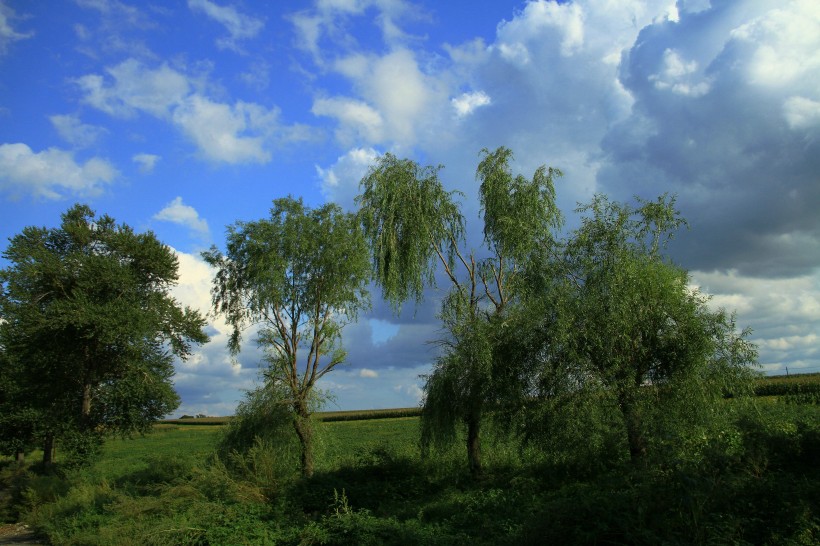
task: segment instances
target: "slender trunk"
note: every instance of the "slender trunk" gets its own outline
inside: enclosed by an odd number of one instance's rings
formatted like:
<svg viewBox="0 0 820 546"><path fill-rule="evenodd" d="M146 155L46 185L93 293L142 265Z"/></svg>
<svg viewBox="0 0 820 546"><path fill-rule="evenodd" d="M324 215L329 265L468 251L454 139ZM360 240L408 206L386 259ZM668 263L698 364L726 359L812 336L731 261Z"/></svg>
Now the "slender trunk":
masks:
<svg viewBox="0 0 820 546"><path fill-rule="evenodd" d="M482 473L480 434L481 416L480 411L473 410L467 418L467 450L470 473L474 477L479 477Z"/></svg>
<svg viewBox="0 0 820 546"><path fill-rule="evenodd" d="M43 447L43 466L47 468L51 467L53 463L55 447L55 441L53 433L48 433L45 437Z"/></svg>
<svg viewBox="0 0 820 546"><path fill-rule="evenodd" d="M314 472L314 467L312 445L312 439L313 431L309 413L304 403L297 403L295 406L294 427L300 442L301 450L301 465L302 477L311 478Z"/></svg>
<svg viewBox="0 0 820 546"><path fill-rule="evenodd" d="M25 453L23 449L22 448L18 448L15 455L16 461L18 465L23 465L25 462Z"/></svg>
<svg viewBox="0 0 820 546"><path fill-rule="evenodd" d="M624 418L631 461L636 462L643 460L646 454L646 446L641 427L641 420L640 411L631 396L627 394L620 395L619 404Z"/></svg>
<svg viewBox="0 0 820 546"><path fill-rule="evenodd" d="M85 383L83 386L82 411L83 419L87 421L91 413L92 387L90 383Z"/></svg>

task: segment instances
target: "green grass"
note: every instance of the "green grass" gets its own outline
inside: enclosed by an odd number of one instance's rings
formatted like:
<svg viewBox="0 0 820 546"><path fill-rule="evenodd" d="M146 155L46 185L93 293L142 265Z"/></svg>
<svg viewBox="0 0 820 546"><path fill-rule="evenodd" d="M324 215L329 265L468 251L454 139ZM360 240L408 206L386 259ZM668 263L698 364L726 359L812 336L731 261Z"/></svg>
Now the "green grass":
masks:
<svg viewBox="0 0 820 546"><path fill-rule="evenodd" d="M741 416L736 435L707 444L702 458L640 467L619 463L582 475L565 465L551 461L533 446L522 450L488 432L484 442L487 475L476 482L466 472L462 445L423 458L418 446L419 421L418 417L351 421L317 422L316 474L309 480L299 478L295 467L282 474L263 446L250 452L231 469L213 457L213 447L223 427L162 424L144 438L108 440L103 457L91 467L55 476L22 475L25 485L19 499L27 520L56 544L466 544L690 544L727 543L814 544L820 537L820 408L766 403Z"/></svg>

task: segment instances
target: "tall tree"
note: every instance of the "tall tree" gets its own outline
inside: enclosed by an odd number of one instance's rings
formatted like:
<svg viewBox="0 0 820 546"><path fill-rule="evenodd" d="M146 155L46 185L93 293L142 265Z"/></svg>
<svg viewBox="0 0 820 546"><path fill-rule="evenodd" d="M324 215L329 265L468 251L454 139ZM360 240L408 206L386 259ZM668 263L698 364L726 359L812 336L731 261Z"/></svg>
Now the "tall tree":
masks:
<svg viewBox="0 0 820 546"><path fill-rule="evenodd" d="M185 359L190 353L192 344L208 341L203 329L205 322L197 311L181 307L168 293L178 277L178 263L174 253L150 232L141 234L105 215L97 217L88 206L76 205L63 214L60 228L28 227L12 239L3 256L11 265L0 272L2 282L0 339L15 370L13 380L21 398L40 415L45 461L49 463L55 438L75 442L79 437L93 438L106 431L126 434L147 429L152 422L176 408L179 402L171 383L174 355Z"/></svg>
<svg viewBox="0 0 820 546"><path fill-rule="evenodd" d="M493 383L493 368L500 356L487 336L493 330L486 325L500 319L511 302L515 302L524 265L538 249L552 244L554 231L561 225L561 215L555 204L554 179L562 174L556 170L540 166L531 179L511 173L510 164L514 154L502 146L494 151L484 150L475 176L480 182L479 195L484 223L484 246L477 253L468 248L465 239L465 222L457 198L459 193L446 191L438 177L441 167L421 167L409 159L399 159L388 153L381 157L361 181L362 194L357 197L360 218L369 242L376 281L382 288L383 296L397 309L411 297L419 303L426 287L434 284L436 270L439 265L450 282L451 292L445 300L441 315L447 335L442 343L446 349L427 380L425 407L423 413L423 440L435 443L452 440L457 422L463 422L467 428L467 451L470 470L474 475L481 472L480 430L485 406L497 393Z"/></svg>
<svg viewBox="0 0 820 546"><path fill-rule="evenodd" d="M340 344L342 327L357 317L359 311L369 306L368 283L371 277L366 242L354 215L342 211L337 205L329 204L317 209L310 209L299 200L289 197L275 200L270 218L251 222L238 222L228 228L227 252L224 256L216 247L203 254L204 259L217 270L212 289L214 311L224 315L234 329L228 345L233 355L240 351L242 330L258 324L257 343L265 349L267 382L287 385L293 413L294 428L301 444L302 474L308 478L314 472L310 399L317 381L344 361L346 354Z"/></svg>
<svg viewBox="0 0 820 546"><path fill-rule="evenodd" d="M551 354L553 367L557 363L576 380L576 392L580 392L579 383L598 387L598 399L611 400L622 416L626 442L632 461L643 460L649 444L648 433L659 420L682 423L685 416L716 408L712 403L728 392L742 387L751 376L750 366L756 358L755 348L745 338L748 332L736 333L733 319L724 312L710 310L707 305L708 298L691 287L688 273L665 259L662 252L666 242L684 222L674 207L674 199L663 195L656 201L639 201L636 207L612 202L602 196L596 196L590 204L578 210L584 214L581 227L571 237L566 248L569 295L562 300L565 320L556 322L564 332L551 330L543 354ZM673 416L674 409L683 410Z"/></svg>

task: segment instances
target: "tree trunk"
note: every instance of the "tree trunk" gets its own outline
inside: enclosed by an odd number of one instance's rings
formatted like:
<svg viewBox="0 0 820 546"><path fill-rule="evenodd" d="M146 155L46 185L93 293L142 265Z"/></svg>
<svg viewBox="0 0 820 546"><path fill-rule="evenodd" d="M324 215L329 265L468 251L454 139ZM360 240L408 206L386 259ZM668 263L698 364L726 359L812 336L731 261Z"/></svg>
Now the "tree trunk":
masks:
<svg viewBox="0 0 820 546"><path fill-rule="evenodd" d="M641 418L639 408L628 394L620 397L619 404L624 418L631 461L636 462L643 460L646 454L646 446L641 427Z"/></svg>
<svg viewBox="0 0 820 546"><path fill-rule="evenodd" d="M16 456L15 454L16 461L18 465L23 465L25 462L25 453L23 449L19 447L16 451Z"/></svg>
<svg viewBox="0 0 820 546"><path fill-rule="evenodd" d="M54 457L54 436L52 433L48 433L44 439L43 450L43 464L44 468L48 468L52 466Z"/></svg>
<svg viewBox="0 0 820 546"><path fill-rule="evenodd" d="M473 411L467 418L467 448L468 460L470 472L473 477L477 477L481 475L482 471L481 455L480 434L481 417L479 411Z"/></svg>
<svg viewBox="0 0 820 546"><path fill-rule="evenodd" d="M82 413L83 419L87 421L91 413L92 387L90 383L85 383L83 386Z"/></svg>
<svg viewBox="0 0 820 546"><path fill-rule="evenodd" d="M300 442L301 448L301 465L302 477L311 478L314 472L314 467L312 445L312 439L313 431L309 413L304 403L298 403L295 408L294 427Z"/></svg>

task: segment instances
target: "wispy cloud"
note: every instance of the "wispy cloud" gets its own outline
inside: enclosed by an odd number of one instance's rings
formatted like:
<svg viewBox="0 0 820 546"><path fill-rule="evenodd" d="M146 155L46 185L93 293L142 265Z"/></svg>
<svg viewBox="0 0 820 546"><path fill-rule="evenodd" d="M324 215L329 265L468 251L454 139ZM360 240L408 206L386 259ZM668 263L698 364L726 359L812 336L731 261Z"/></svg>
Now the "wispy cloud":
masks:
<svg viewBox="0 0 820 546"><path fill-rule="evenodd" d="M108 77L98 74L90 74L74 80L84 94L84 102L115 117L129 119L145 113L172 124L197 146L203 158L214 162L234 164L247 163L266 163L272 159L272 147L280 142L308 138L299 126L287 126L279 123L279 108L269 108L252 102L238 101L231 103L216 101L204 95L187 75L165 64L152 69L135 59L129 59L106 70Z"/></svg>
<svg viewBox="0 0 820 546"><path fill-rule="evenodd" d="M162 158L158 155L145 153L139 153L132 156L132 160L137 164L141 173L146 174L153 171L157 163Z"/></svg>
<svg viewBox="0 0 820 546"><path fill-rule="evenodd" d="M10 45L14 42L32 37L35 34L32 32L19 32L13 28L11 22L17 17L15 12L3 2L0 2L0 56L5 55Z"/></svg>
<svg viewBox="0 0 820 546"><path fill-rule="evenodd" d="M217 45L221 48L236 50L240 50L239 45L240 41L255 37L264 27L263 20L240 13L234 6L221 6L208 0L188 0L188 6L193 11L204 13L206 16L224 26L229 33L229 37L217 39Z"/></svg>
<svg viewBox="0 0 820 546"><path fill-rule="evenodd" d="M62 139L78 148L85 148L94 144L101 136L107 132L105 128L82 123L78 116L74 115L53 115L48 118Z"/></svg>

